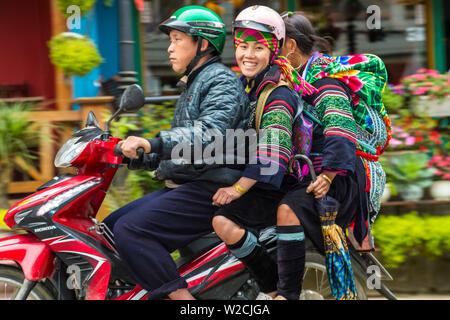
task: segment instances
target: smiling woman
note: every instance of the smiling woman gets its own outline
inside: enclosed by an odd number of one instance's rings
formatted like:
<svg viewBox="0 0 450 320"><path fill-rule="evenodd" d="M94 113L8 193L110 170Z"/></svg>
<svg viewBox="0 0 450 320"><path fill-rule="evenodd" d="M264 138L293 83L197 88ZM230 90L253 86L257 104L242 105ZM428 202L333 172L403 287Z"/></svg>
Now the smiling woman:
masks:
<svg viewBox="0 0 450 320"><path fill-rule="evenodd" d="M236 49L236 59L239 66L244 76L249 80L253 78L260 73L266 68L269 63L271 52L267 47L260 43L255 41L251 41L247 42L243 42L238 45Z"/></svg>
<svg viewBox="0 0 450 320"><path fill-rule="evenodd" d="M258 283L261 293L256 299L263 299L275 294L277 289L277 265L270 255L257 243L257 237L253 232L276 223L277 206L284 194L297 181L285 171L292 154L292 144L293 122L299 111L299 96L310 92L313 88L304 81L286 60L279 55L285 39L285 26L281 17L276 11L264 6L252 6L242 11L237 17L233 25L235 56L238 65L242 72L241 78L249 98L253 102L248 127L260 133L256 153L252 155L240 179L232 186L219 189L213 197L213 203L220 207L213 220L213 226L218 236L225 242L232 253L244 263ZM299 226L292 230L294 237L304 238L303 229ZM303 245L304 241L296 241ZM284 283L278 289L283 288Z"/></svg>

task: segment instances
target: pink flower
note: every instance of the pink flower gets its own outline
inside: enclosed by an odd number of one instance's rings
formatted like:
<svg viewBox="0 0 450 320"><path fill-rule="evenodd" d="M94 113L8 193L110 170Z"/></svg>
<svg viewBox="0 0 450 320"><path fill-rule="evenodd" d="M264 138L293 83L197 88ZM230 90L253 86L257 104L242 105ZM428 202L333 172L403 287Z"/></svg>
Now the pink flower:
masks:
<svg viewBox="0 0 450 320"><path fill-rule="evenodd" d="M406 138L405 143L408 146L414 145L415 141L415 138L410 136Z"/></svg>
<svg viewBox="0 0 450 320"><path fill-rule="evenodd" d="M450 173L447 173L443 174L443 179L448 180L450 180Z"/></svg>
<svg viewBox="0 0 450 320"><path fill-rule="evenodd" d="M391 139L389 143L391 147L395 147L402 144L402 142L401 141L394 138L391 138Z"/></svg>
<svg viewBox="0 0 450 320"><path fill-rule="evenodd" d="M422 74L417 74L415 78L418 80L425 80L426 79L426 75Z"/></svg>
<svg viewBox="0 0 450 320"><path fill-rule="evenodd" d="M425 87L423 87L418 89L417 89L412 92L413 95L422 95L429 89Z"/></svg>
<svg viewBox="0 0 450 320"><path fill-rule="evenodd" d="M440 73L436 70L434 70L432 69L428 70L424 69L427 70L425 72L429 75L438 74Z"/></svg>
<svg viewBox="0 0 450 320"><path fill-rule="evenodd" d="M421 68L417 70L417 73L424 73L428 71L426 68Z"/></svg>

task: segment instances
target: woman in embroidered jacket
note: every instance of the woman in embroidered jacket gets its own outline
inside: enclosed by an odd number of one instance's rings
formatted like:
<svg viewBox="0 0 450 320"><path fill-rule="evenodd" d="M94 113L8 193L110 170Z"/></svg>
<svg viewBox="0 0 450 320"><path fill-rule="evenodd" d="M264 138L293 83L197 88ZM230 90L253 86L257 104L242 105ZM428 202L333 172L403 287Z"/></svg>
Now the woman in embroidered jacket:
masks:
<svg viewBox="0 0 450 320"><path fill-rule="evenodd" d="M323 251L324 246L320 220L317 212L317 200L328 194L339 202L339 208L335 223L344 230L354 222L355 235L360 244L368 231L366 223L370 223L370 218L375 216L379 209L379 198L383 192L385 179L384 171L376 160L389 140L389 120L381 102L381 92L387 80L387 75L383 63L378 57L371 55L361 55L341 57L340 61L313 51L316 46L327 46L327 42L316 35L310 21L300 13L282 14L286 25L286 42L282 52L303 77L317 89L315 93L305 98L305 110L311 112L322 124L315 127L310 157L318 174L316 182L312 183L310 177L303 172L304 176L301 182L288 192L280 203L277 214L278 244L278 295L288 299L298 300L301 291L305 260L304 233L310 238L316 247ZM375 146L371 155L361 144L364 135L369 136L367 147L371 144ZM368 197L367 190L370 190L372 197Z"/></svg>
<svg viewBox="0 0 450 320"><path fill-rule="evenodd" d="M286 59L279 56L285 36L284 22L278 13L266 6L254 6L243 10L237 17L233 26L236 53L236 61L242 72L242 80L253 107L249 122L249 128L258 129L260 134L255 155L250 155L250 160L256 160L247 165L242 177L233 186L219 189L213 197L213 203L220 207L213 219L213 226L217 234L227 245L233 254L244 263L257 281L262 292L274 295L276 291L276 263L258 243L256 235L260 229L276 223L276 212L278 204L285 193L298 180L286 173L288 162L292 154L292 123L297 113L298 97L297 92L303 94L312 93L313 87L302 80ZM257 102L268 84L277 84L282 82L287 85L278 87L268 96L265 105L258 104L264 109L257 108ZM268 297L262 293L260 297Z"/></svg>

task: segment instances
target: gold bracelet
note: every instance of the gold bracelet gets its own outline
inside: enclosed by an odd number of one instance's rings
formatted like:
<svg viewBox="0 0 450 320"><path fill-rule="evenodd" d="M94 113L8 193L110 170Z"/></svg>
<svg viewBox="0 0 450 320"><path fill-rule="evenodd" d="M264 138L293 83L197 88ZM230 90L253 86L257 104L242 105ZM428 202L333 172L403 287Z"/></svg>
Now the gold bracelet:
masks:
<svg viewBox="0 0 450 320"><path fill-rule="evenodd" d="M243 195L249 191L245 189L238 185L240 184L236 183L233 186L236 191L237 192L242 195Z"/></svg>
<svg viewBox="0 0 450 320"><path fill-rule="evenodd" d="M325 174L322 173L321 175L324 179L328 181L330 185L332 184L332 180Z"/></svg>

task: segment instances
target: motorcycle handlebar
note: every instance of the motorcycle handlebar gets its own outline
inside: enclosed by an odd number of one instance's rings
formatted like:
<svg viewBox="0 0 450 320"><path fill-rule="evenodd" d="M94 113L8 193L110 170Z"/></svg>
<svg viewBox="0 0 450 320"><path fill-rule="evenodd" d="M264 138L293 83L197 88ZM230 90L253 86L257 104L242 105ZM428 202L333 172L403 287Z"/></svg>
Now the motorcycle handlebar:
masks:
<svg viewBox="0 0 450 320"><path fill-rule="evenodd" d="M114 152L117 156L121 156L125 158L126 158L123 154L121 148L121 147L118 143L114 148ZM138 157L141 158L143 156L144 152L144 148L140 147L136 150L136 152Z"/></svg>

